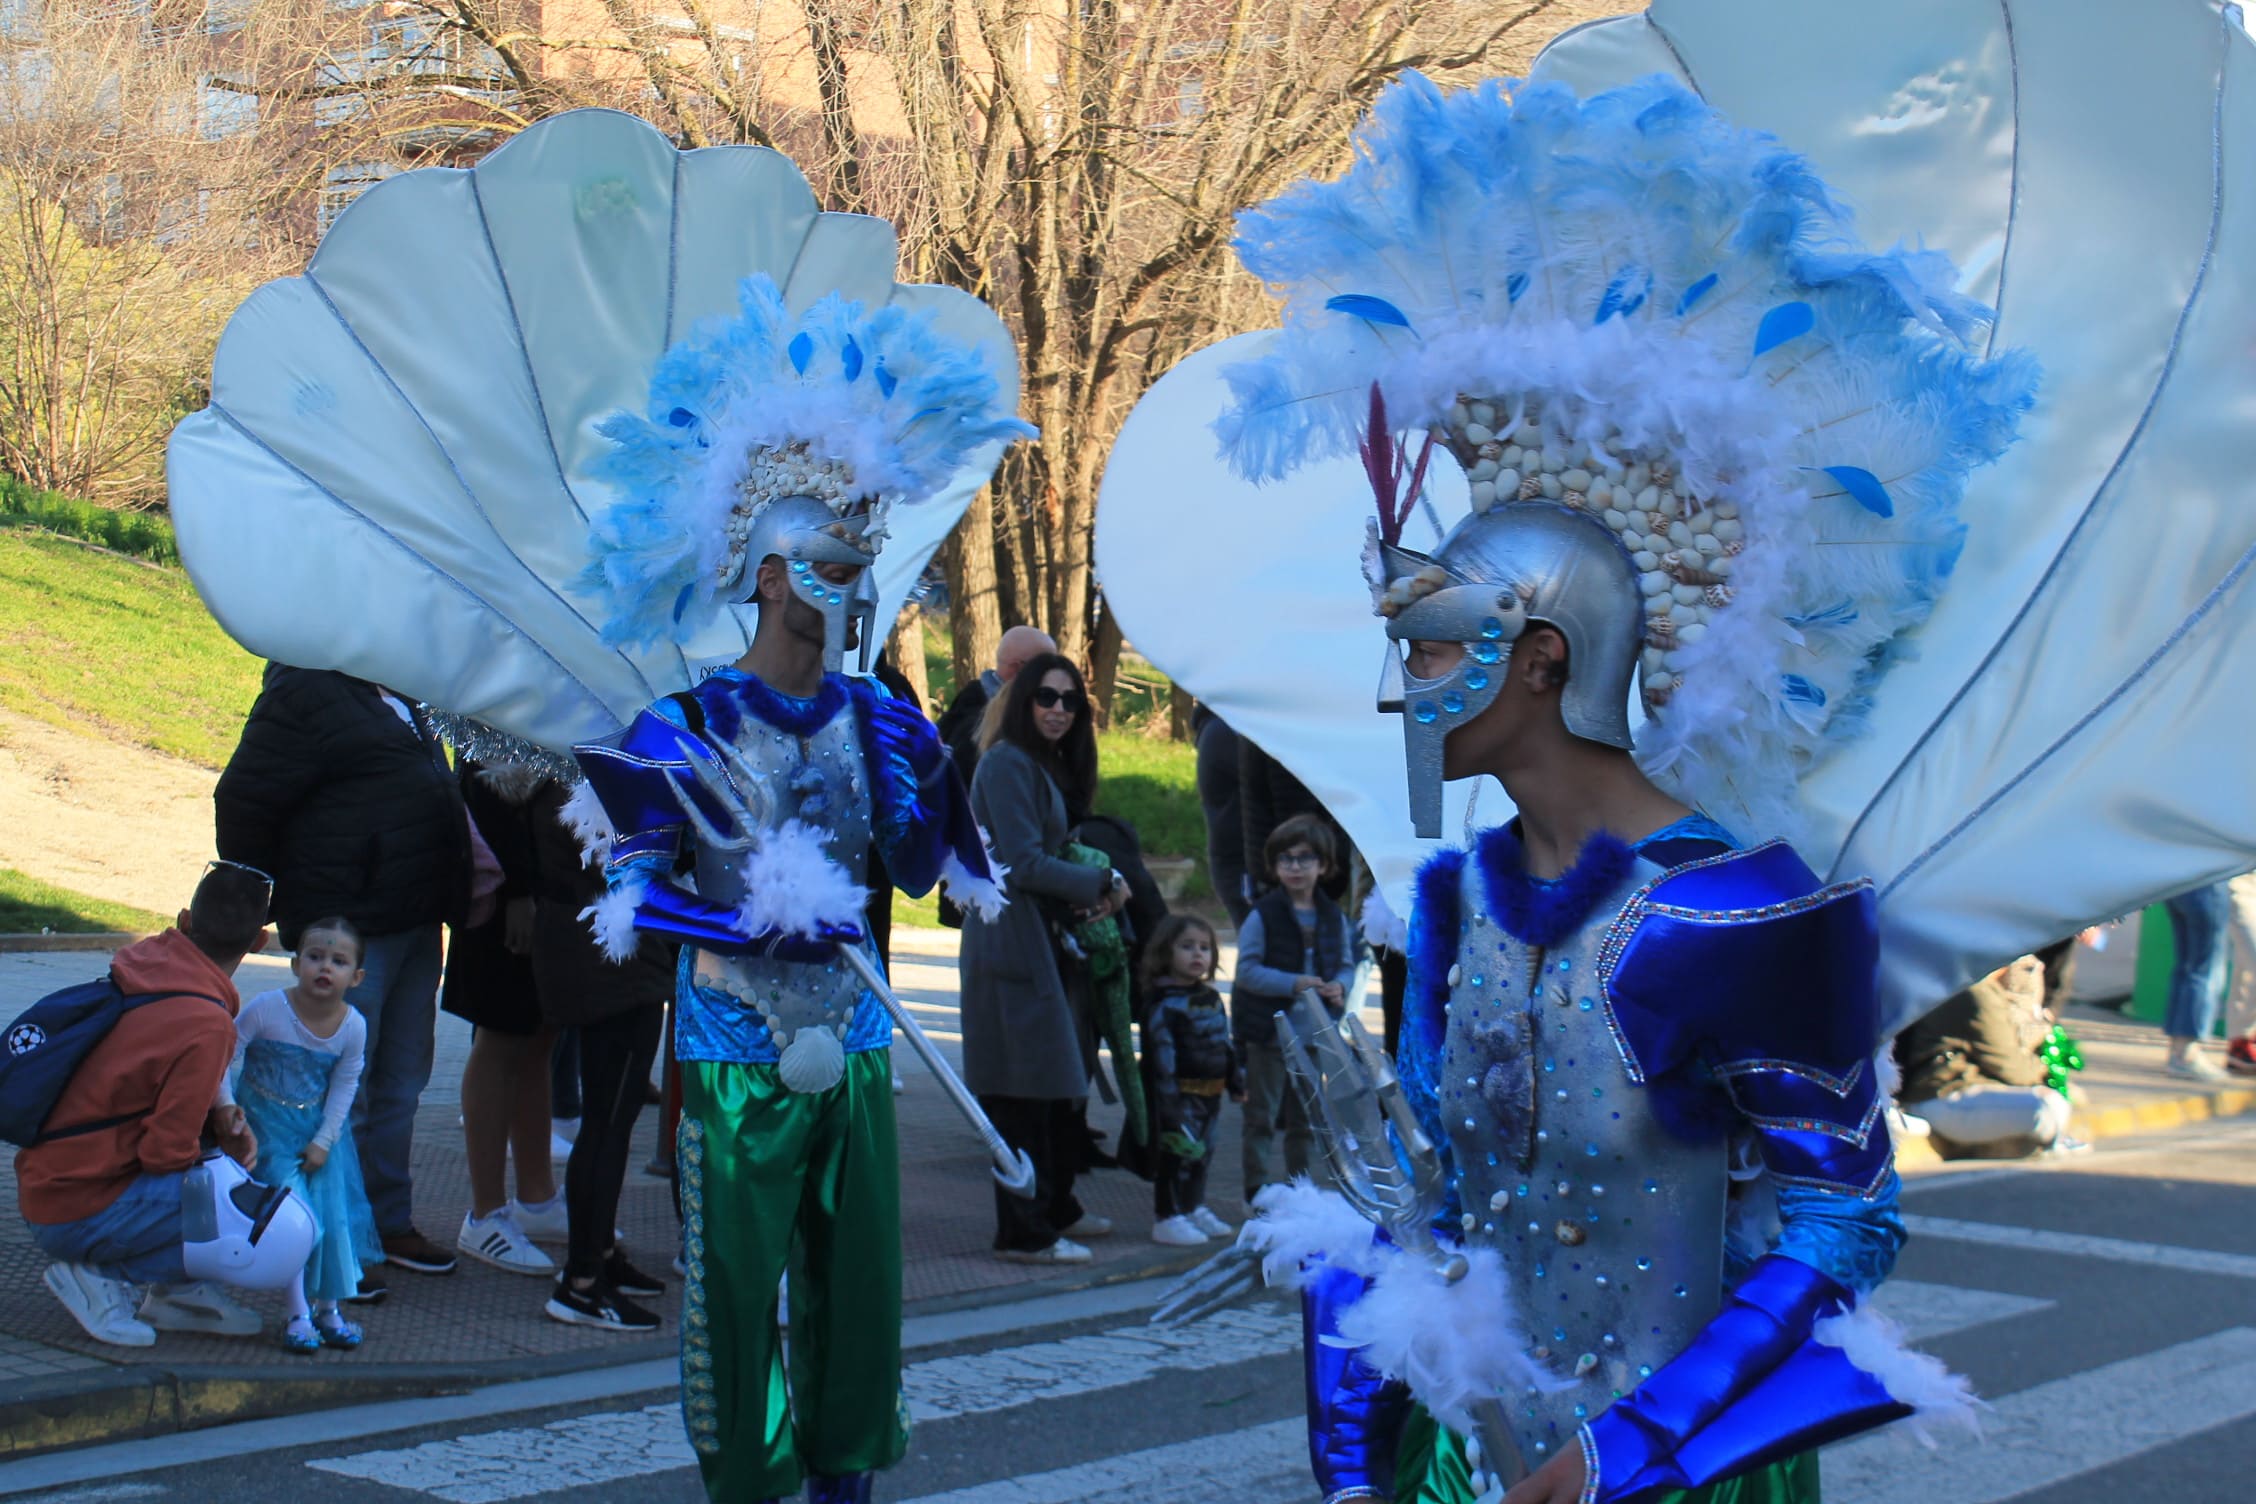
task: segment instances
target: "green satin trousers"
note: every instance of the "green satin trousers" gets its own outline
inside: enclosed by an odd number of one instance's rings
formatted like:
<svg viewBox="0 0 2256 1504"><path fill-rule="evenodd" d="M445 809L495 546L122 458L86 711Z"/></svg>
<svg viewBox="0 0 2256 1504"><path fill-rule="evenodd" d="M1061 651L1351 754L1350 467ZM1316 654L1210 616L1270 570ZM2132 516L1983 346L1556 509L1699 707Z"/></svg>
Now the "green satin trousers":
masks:
<svg viewBox="0 0 2256 1504"><path fill-rule="evenodd" d="M1396 1457L1396 1504L1471 1504L1475 1497L1461 1442L1420 1407L1414 1409L1403 1427ZM1694 1490L1676 1490L1651 1496L1644 1504L1820 1504L1818 1456L1812 1451Z"/></svg>
<svg viewBox="0 0 2256 1504"><path fill-rule="evenodd" d="M898 1157L889 1050L849 1054L844 1079L826 1092L802 1094L784 1088L773 1065L682 1061L683 1112L677 1146L684 1225L683 1407L687 1430L711 1500L733 1504L794 1496L807 1473L835 1476L887 1468L905 1453L908 1431L900 1399L901 1249ZM791 1336L787 1344L777 1322L777 1285L789 1269Z"/></svg>

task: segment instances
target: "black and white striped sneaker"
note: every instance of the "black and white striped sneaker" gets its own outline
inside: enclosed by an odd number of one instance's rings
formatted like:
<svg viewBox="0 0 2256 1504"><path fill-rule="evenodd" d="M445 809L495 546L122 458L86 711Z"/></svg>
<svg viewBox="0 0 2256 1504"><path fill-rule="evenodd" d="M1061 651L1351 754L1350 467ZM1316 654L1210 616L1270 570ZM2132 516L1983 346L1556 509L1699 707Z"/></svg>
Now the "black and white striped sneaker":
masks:
<svg viewBox="0 0 2256 1504"><path fill-rule="evenodd" d="M568 1278L559 1278L544 1308L545 1315L560 1322L591 1326L613 1331L630 1332L654 1331L661 1325L659 1316L637 1305L601 1282L584 1291L572 1289Z"/></svg>

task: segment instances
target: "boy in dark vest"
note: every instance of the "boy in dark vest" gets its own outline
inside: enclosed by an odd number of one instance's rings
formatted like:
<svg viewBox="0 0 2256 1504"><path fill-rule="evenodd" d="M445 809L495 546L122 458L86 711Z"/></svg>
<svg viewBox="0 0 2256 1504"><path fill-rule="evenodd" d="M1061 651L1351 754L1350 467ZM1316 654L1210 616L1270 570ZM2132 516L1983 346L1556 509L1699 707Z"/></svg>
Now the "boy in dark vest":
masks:
<svg viewBox="0 0 2256 1504"><path fill-rule="evenodd" d="M1314 990L1334 1016L1344 1013L1359 944L1345 914L1319 887L1337 865L1337 847L1329 825L1305 813L1276 826L1265 844L1264 861L1277 885L1258 901L1239 929L1239 957L1231 992L1232 1027L1245 1065L1246 1093L1243 1141L1243 1193L1248 1205L1261 1187L1310 1173L1313 1139L1305 1115L1290 1088L1274 1017L1301 990ZM1273 1151L1280 1127L1284 1138L1284 1174L1277 1174Z"/></svg>

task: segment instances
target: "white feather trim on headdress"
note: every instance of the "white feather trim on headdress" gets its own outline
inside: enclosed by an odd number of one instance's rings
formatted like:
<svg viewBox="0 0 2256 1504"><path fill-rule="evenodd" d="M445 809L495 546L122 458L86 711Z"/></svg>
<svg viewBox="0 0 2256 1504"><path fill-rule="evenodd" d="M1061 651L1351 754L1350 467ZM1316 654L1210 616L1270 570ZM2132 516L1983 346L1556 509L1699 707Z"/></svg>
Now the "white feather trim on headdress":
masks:
<svg viewBox="0 0 2256 1504"><path fill-rule="evenodd" d="M634 916L647 890L647 879L635 879L612 888L594 903L581 911L578 917L589 922L595 937L610 961L619 964L634 955L640 942Z"/></svg>
<svg viewBox="0 0 2256 1504"><path fill-rule="evenodd" d="M940 878L942 890L951 901L964 911L977 913L983 921L992 922L998 919L1010 900L1002 885L1008 874L1008 868L988 857L993 877L983 877L969 870L952 851L944 857Z"/></svg>
<svg viewBox="0 0 2256 1504"><path fill-rule="evenodd" d="M1974 1435L1980 1432L1979 1411L1987 1407L1973 1391L1968 1379L1949 1370L1940 1360L1910 1348L1902 1328L1868 1303L1817 1322L1812 1333L1816 1341L1839 1348L1852 1364L1879 1381L1893 1399L1914 1409L1906 1424L1926 1446L1936 1445L1928 1427L1943 1424L1961 1426Z"/></svg>
<svg viewBox="0 0 2256 1504"><path fill-rule="evenodd" d="M746 936L778 931L805 936L816 936L822 927L863 923L869 893L829 857L820 830L792 819L763 835L759 846L748 855L744 867L746 893L737 913L737 925Z"/></svg>
<svg viewBox="0 0 2256 1504"><path fill-rule="evenodd" d="M591 785L583 780L575 786L559 814L560 820L579 842L583 866L597 868L607 863L616 838L615 833L607 814Z"/></svg>

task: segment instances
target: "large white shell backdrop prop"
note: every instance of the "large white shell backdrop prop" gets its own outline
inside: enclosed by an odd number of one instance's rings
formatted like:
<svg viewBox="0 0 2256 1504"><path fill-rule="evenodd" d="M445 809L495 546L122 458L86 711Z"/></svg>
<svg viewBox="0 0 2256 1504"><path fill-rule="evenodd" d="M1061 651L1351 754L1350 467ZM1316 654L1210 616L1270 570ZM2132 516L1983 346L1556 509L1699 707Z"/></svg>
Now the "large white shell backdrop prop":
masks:
<svg viewBox="0 0 2256 1504"><path fill-rule="evenodd" d="M695 669L742 653L742 628L733 616L681 648L615 649L602 645L592 603L571 586L588 562L587 522L614 498L593 476L607 444L594 425L615 408L639 409L658 357L699 318L732 312L744 277L769 274L796 314L833 290L872 307L888 302L933 311L943 332L989 347L1015 406L1016 360L1002 322L979 300L950 288L895 283L896 233L884 219L824 212L788 157L750 146L681 151L651 125L617 112L584 109L539 122L471 169L419 169L377 184L338 218L303 275L260 288L233 317L216 352L211 404L175 429L167 473L183 560L215 617L247 649L280 662L346 671L548 748L606 736L652 699L691 684ZM922 507L896 509L895 540L878 565L881 634L999 453Z"/></svg>
<svg viewBox="0 0 2256 1504"><path fill-rule="evenodd" d="M1883 686L1872 733L1838 750L1804 780L1803 854L1826 877L1873 876L1881 895L1885 1005L1899 1023L2008 957L2162 894L2256 865L2256 788L2243 754L2256 728L2256 607L2246 583L2256 552L2256 508L2245 488L2256 446L2256 371L2246 334L2256 319L2256 53L2232 8L2201 0L2154 0L2131 29L2109 0L1910 0L1884 6L1801 0L1665 0L1644 13L1591 24L1558 39L1535 68L1587 95L1658 72L1676 76L1738 125L1775 132L1853 203L1867 244L1923 238L1964 269L1964 291L1999 308L1993 347L2028 349L2046 373L2042 398L2004 460L1976 474L1960 510L1968 538L1950 587ZM1260 488L1183 453L1228 395L1194 366L1146 400L1199 406L1170 422L1131 420L1115 453L1097 533L1105 588L1131 640L1294 770L1334 807L1403 906L1401 878L1421 856L1401 813L1399 730L1369 711L1382 635L1353 562L1325 518L1366 515L1351 464L1339 469L1337 509L1312 489L1316 471ZM1232 556L1184 546L1227 513L1259 552ZM1201 579L1198 559L1233 558L1225 578ZM1171 471L1196 485L1130 484Z"/></svg>

